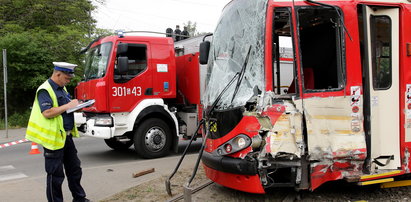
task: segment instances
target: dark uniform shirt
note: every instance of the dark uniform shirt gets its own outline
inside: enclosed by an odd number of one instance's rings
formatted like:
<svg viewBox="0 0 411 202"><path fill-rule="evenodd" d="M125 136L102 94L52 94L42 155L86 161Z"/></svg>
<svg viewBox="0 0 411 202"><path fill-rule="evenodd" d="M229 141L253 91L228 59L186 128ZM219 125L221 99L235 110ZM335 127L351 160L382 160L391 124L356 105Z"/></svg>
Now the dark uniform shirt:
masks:
<svg viewBox="0 0 411 202"><path fill-rule="evenodd" d="M185 35L181 37L181 41L182 40L189 38L189 32L185 30L181 32L181 35Z"/></svg>
<svg viewBox="0 0 411 202"><path fill-rule="evenodd" d="M166 31L166 37L172 37L173 30L171 28L167 28Z"/></svg>
<svg viewBox="0 0 411 202"><path fill-rule="evenodd" d="M181 39L181 37L180 36L176 36L181 34L181 30L177 28L174 30L174 34L176 34L175 39L175 41L180 41Z"/></svg>
<svg viewBox="0 0 411 202"><path fill-rule="evenodd" d="M52 87L56 95L58 103L58 107L59 106L69 103L71 101L70 96L64 89L64 87L62 87L58 86L55 82L50 79L48 79L48 81ZM42 112L53 107L53 102L47 90L42 89L38 92L38 96L37 98L40 106L41 112ZM67 114L66 112L65 112L61 114L63 119L63 125L65 130L68 131L72 130L74 125L74 114L72 113Z"/></svg>

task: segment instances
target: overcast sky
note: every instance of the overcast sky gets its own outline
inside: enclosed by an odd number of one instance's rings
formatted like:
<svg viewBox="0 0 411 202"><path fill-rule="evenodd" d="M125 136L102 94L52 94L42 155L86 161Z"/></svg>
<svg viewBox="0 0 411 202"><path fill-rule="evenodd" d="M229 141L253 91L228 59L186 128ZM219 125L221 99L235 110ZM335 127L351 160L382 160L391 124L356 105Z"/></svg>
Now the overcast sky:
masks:
<svg viewBox="0 0 411 202"><path fill-rule="evenodd" d="M127 31L148 31L165 32L166 28L170 27L174 29L176 25L180 25L181 30L185 22L186 24L189 20L197 23L197 31L202 32L213 32L224 7L230 0L105 0L105 5L97 4L98 8L93 14L94 17L97 21L97 27L102 28L116 30L121 29Z"/></svg>

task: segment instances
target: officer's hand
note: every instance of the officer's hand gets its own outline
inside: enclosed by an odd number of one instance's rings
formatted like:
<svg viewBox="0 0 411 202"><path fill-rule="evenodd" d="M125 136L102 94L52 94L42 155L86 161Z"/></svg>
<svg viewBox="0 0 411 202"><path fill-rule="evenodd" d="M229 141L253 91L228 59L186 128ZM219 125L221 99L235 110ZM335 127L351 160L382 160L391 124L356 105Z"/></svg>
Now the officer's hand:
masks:
<svg viewBox="0 0 411 202"><path fill-rule="evenodd" d="M72 100L67 104L69 109L77 106L79 103L78 99L74 99Z"/></svg>

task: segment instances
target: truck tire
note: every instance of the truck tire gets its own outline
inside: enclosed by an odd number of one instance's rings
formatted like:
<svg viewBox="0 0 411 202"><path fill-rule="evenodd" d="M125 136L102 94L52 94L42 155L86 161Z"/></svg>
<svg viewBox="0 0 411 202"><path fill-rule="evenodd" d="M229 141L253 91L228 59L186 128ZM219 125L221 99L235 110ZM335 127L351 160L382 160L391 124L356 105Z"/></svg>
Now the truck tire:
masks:
<svg viewBox="0 0 411 202"><path fill-rule="evenodd" d="M144 121L139 124L134 135L134 146L136 151L141 157L149 159L153 158L157 158L165 156L169 153L170 147L171 147L172 139L171 131L169 127L163 120L156 118L151 118Z"/></svg>
<svg viewBox="0 0 411 202"><path fill-rule="evenodd" d="M115 150L127 150L133 143L133 141L132 140L128 141L118 141L114 138L110 138L112 139L104 139L105 143L111 148Z"/></svg>

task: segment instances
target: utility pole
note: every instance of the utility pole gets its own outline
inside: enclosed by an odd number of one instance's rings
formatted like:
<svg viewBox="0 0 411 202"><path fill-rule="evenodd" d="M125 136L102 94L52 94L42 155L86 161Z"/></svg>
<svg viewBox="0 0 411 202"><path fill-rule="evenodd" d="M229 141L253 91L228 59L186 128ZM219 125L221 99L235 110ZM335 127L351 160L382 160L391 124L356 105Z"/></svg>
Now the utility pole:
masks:
<svg viewBox="0 0 411 202"><path fill-rule="evenodd" d="M5 116L5 122L6 138L8 138L8 121L7 116L8 118L7 107L7 53L6 49L3 49L3 65L4 87L4 98Z"/></svg>

